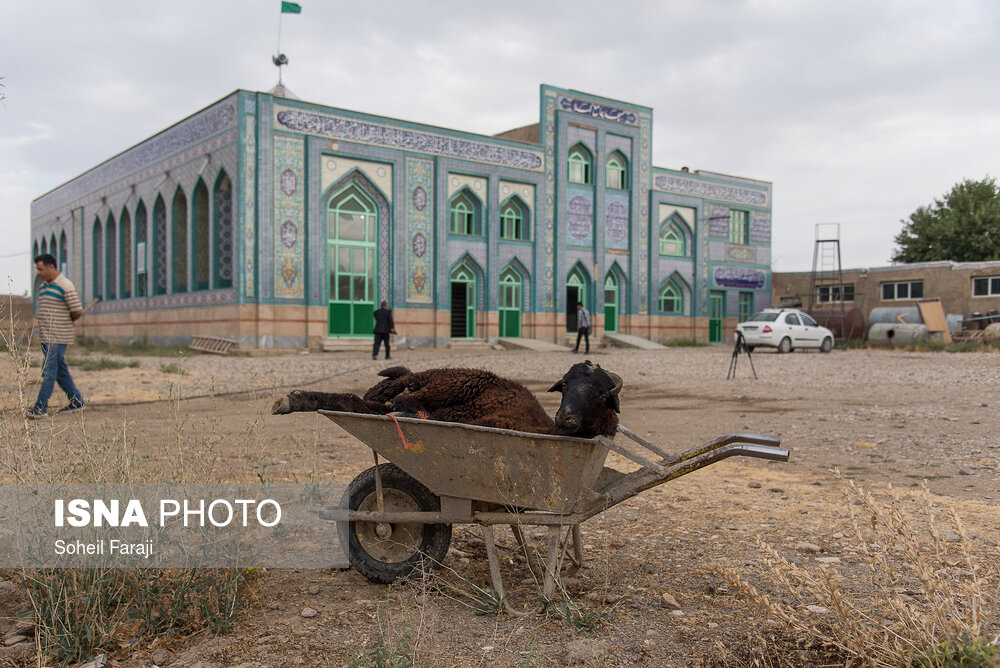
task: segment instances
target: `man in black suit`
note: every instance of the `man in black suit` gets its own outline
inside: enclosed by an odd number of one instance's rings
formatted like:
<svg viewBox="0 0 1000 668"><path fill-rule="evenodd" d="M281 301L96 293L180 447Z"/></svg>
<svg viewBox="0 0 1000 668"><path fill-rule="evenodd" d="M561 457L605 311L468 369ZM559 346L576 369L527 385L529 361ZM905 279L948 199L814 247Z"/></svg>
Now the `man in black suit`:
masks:
<svg viewBox="0 0 1000 668"><path fill-rule="evenodd" d="M374 344L372 357L373 361L377 358L381 343L384 341L385 345L385 360L391 359L390 350L390 343L389 334L396 334L391 310L387 308L387 302L383 300L379 308L374 313L375 324L374 329Z"/></svg>

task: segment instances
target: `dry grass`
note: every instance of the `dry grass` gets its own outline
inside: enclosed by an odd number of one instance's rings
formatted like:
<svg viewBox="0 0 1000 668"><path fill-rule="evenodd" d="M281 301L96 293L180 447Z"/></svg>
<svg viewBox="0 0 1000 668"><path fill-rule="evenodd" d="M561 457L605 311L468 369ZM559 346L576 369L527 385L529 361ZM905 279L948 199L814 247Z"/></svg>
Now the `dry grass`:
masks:
<svg viewBox="0 0 1000 668"><path fill-rule="evenodd" d="M760 585L749 584L745 576L728 569L718 569L733 585L757 604L804 648L818 651L836 665L884 667L921 666L1000 666L1000 617L1000 548L974 544L957 512L933 498L925 488L918 493L903 495L890 487L883 500L841 476L861 560L858 569L823 565L812 568L799 565L764 543L759 543L764 556ZM741 658L725 661L726 665L789 666L789 654L771 653L763 649L769 644L758 637L759 650Z"/></svg>
<svg viewBox="0 0 1000 668"><path fill-rule="evenodd" d="M38 632L38 665L64 665L91 658L99 652L131 651L157 639L181 638L200 632L221 633L227 631L251 592L249 578L257 574L237 569L43 569L23 568L5 575L24 586ZM163 467L137 455L136 444L146 442L140 428L128 421L94 430L82 414L79 420L58 422L54 419L29 422L24 413L33 404L34 375L31 350L12 334L17 330L12 318L0 326L0 333L11 382L0 391L0 462L0 482L42 484L78 482L93 484L163 481ZM167 445L177 455L170 473L174 480L219 480L219 458L214 454L219 440L228 437L216 424L188 424L175 402L171 402L175 439ZM244 435L248 447L257 442L252 433ZM227 469L225 476L238 476L241 472ZM251 480L254 474L244 470L244 477ZM249 468L253 458L244 458Z"/></svg>

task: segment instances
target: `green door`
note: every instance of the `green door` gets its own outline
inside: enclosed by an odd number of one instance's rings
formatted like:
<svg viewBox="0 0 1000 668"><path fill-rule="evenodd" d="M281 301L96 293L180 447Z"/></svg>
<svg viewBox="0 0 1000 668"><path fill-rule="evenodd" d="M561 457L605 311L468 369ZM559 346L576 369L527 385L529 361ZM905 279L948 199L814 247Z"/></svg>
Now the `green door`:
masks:
<svg viewBox="0 0 1000 668"><path fill-rule="evenodd" d="M377 214L373 203L353 186L331 198L328 208L328 267L330 279L329 288L328 335L337 337L368 336L372 335L376 277L376 244Z"/></svg>
<svg viewBox="0 0 1000 668"><path fill-rule="evenodd" d="M499 332L501 338L519 338L521 334L521 283L520 276L512 269L507 269L500 278L499 321Z"/></svg>
<svg viewBox="0 0 1000 668"><path fill-rule="evenodd" d="M605 318L604 327L606 332L611 333L617 332L617 318L619 310L619 296L618 283L613 273L609 273L605 281L604 304L604 310Z"/></svg>
<svg viewBox="0 0 1000 668"><path fill-rule="evenodd" d="M577 314L577 303L583 303L586 308L584 287L585 283L578 271L575 270L569 275L566 286L566 308L567 332L574 333L578 331Z"/></svg>
<svg viewBox="0 0 1000 668"><path fill-rule="evenodd" d="M722 325L725 312L725 291L712 291L710 297L709 343L718 343L722 341Z"/></svg>
<svg viewBox="0 0 1000 668"><path fill-rule="evenodd" d="M464 264L452 271L451 282L451 338L476 338L476 314L475 307L476 287L475 274Z"/></svg>

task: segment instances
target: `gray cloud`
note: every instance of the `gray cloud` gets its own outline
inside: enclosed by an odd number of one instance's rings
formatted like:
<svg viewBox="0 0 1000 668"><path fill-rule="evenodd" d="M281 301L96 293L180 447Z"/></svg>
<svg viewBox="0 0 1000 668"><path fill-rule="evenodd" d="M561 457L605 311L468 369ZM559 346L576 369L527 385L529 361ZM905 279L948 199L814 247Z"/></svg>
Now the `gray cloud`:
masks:
<svg viewBox="0 0 1000 668"><path fill-rule="evenodd" d="M814 223L841 221L845 267L886 264L902 219L959 181L995 173L1000 146L1000 89L995 72L1000 6L986 0L956 3L726 1L704 2L424 2L340 3L302 0L303 14L282 17L282 49L291 59L284 82L305 100L486 134L537 121L538 85L544 82L647 105L654 108L654 163L658 166L699 168L768 180L774 183L774 261L778 271L810 268ZM236 89L267 90L277 78L270 60L277 38L279 0L148 3L95 2L69 3L42 0L34 3L4 3L5 37L0 46L0 73L9 98L0 109L0 256L28 249L30 200ZM31 268L26 257L0 260L0 279L12 275L17 292L29 287Z"/></svg>

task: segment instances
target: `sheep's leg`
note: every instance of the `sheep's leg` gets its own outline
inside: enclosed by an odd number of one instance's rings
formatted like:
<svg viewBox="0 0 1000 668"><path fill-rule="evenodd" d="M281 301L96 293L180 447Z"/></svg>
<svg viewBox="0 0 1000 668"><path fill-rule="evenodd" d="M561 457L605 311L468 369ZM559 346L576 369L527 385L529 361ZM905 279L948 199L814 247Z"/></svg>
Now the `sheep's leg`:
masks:
<svg viewBox="0 0 1000 668"><path fill-rule="evenodd" d="M285 397L275 402L272 408L272 414L286 414L294 412L306 412L324 410L351 412L366 414L385 414L392 410L383 403L365 400L353 394L343 393L327 393L296 390L291 392Z"/></svg>

